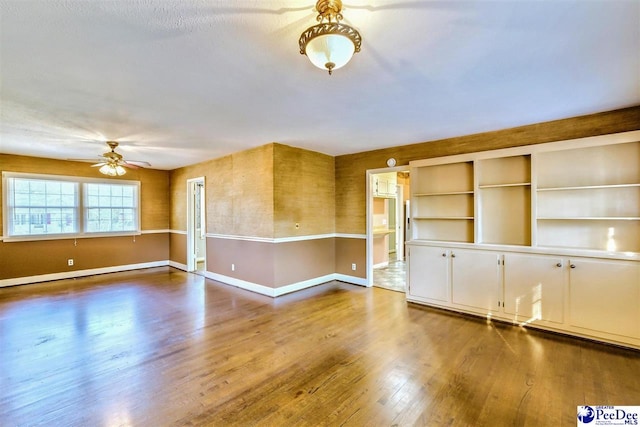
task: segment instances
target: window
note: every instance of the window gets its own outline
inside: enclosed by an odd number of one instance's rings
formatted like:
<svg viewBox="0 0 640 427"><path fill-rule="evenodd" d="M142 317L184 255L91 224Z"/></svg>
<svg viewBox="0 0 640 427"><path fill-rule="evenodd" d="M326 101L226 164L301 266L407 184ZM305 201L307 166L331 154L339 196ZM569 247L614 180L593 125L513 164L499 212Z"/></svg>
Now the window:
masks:
<svg viewBox="0 0 640 427"><path fill-rule="evenodd" d="M4 172L3 177L4 188L3 195L5 240L20 239L87 236L139 233L139 182L118 180L117 182L87 178L25 174Z"/></svg>
<svg viewBox="0 0 640 427"><path fill-rule="evenodd" d="M87 183L85 186L85 197L86 231L90 233L97 232L112 232L133 231L137 230L137 196L134 185L120 185L101 183Z"/></svg>

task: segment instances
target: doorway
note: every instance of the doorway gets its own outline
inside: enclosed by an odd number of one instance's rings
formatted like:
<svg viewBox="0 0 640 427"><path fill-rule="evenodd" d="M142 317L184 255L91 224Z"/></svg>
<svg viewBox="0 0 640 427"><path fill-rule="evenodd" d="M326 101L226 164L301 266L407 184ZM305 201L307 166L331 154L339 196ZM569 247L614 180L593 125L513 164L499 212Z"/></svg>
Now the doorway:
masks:
<svg viewBox="0 0 640 427"><path fill-rule="evenodd" d="M367 273L369 286L376 286L396 291L405 292L406 288L406 278L405 245L408 221L405 220L408 214L409 180L409 166L367 170L368 183L367 192Z"/></svg>
<svg viewBox="0 0 640 427"><path fill-rule="evenodd" d="M187 224L187 271L202 275L206 273L206 238L205 183L204 177L201 177L187 180L187 215L188 219Z"/></svg>

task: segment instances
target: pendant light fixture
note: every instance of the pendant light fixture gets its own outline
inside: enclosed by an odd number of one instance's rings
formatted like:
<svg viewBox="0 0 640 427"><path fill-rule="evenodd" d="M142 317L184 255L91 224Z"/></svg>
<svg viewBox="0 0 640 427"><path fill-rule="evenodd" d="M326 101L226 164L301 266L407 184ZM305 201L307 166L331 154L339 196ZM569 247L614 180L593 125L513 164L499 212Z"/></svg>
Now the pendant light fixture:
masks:
<svg viewBox="0 0 640 427"><path fill-rule="evenodd" d="M361 50L361 36L357 30L339 22L343 19L342 12L342 0L318 0L315 7L318 12L317 19L320 23L309 28L302 33L299 40L300 53L307 56L316 67L327 70L331 76L332 71L345 66L354 54Z"/></svg>

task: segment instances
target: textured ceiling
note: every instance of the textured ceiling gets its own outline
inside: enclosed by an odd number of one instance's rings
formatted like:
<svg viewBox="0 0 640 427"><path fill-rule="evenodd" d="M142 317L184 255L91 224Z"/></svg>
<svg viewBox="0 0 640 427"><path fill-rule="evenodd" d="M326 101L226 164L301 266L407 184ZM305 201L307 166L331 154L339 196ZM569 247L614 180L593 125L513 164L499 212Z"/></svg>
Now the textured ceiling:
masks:
<svg viewBox="0 0 640 427"><path fill-rule="evenodd" d="M363 48L348 65L329 76L299 54L297 43L300 33L315 22L315 0L94 0L0 0L0 49L1 103L0 152L54 158L93 158L106 150L105 140L118 140L124 158L149 161L156 169L172 169L275 141L334 155L338 155L505 128L614 109L640 104L640 0L382 1L344 0L345 22L357 28L363 37Z"/></svg>

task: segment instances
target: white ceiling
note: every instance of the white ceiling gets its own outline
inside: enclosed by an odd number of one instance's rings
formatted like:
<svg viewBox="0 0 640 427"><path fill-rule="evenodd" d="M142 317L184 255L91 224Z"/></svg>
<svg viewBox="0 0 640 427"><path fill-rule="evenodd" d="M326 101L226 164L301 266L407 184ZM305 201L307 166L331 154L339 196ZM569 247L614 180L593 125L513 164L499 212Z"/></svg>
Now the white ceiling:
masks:
<svg viewBox="0 0 640 427"><path fill-rule="evenodd" d="M330 76L315 67L298 51L298 39L303 30L316 23L313 0L0 0L0 47L1 103L0 152L52 158L93 158L107 149L104 140L120 140L119 150L127 159L148 161L157 169L172 169L272 142L338 155L488 131L609 110L640 104L640 0L502 0L344 1L344 22L357 28L363 37L362 51L346 66Z"/></svg>

